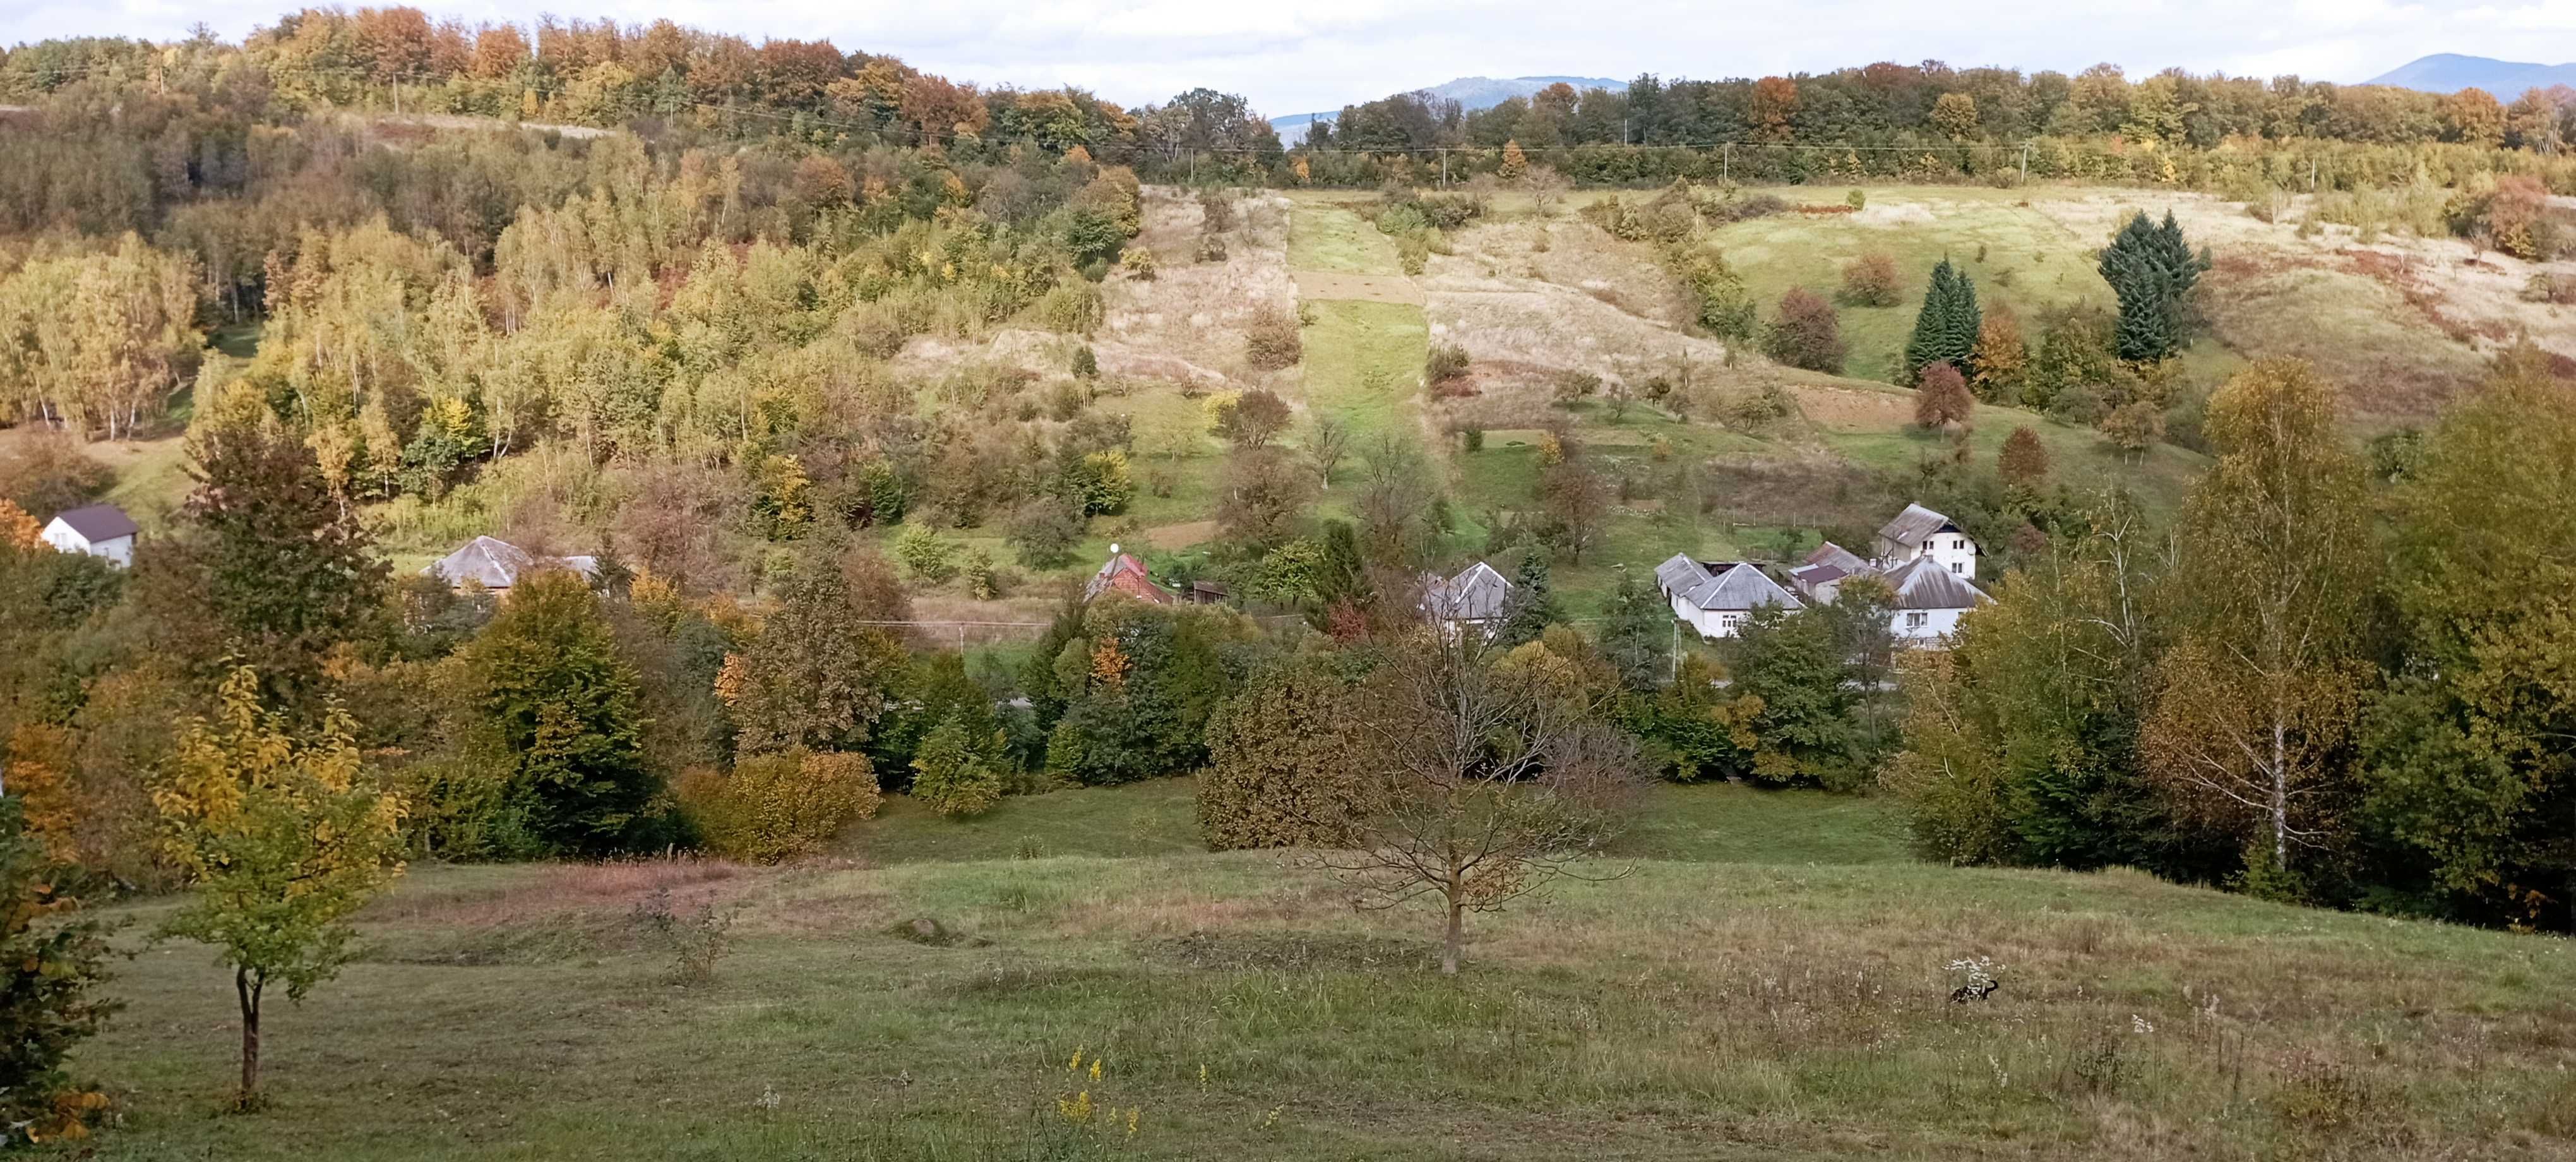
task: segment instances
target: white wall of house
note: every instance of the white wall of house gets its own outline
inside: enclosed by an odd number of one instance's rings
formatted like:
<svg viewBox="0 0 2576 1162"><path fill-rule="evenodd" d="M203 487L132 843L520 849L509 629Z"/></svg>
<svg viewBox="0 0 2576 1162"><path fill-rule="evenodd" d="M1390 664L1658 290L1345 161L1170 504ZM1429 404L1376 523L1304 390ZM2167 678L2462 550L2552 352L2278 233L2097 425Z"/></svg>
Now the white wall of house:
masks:
<svg viewBox="0 0 2576 1162"><path fill-rule="evenodd" d="M1740 611L1701 610L1679 596L1670 596L1669 601L1676 618L1688 625L1705 638L1732 638L1746 615Z"/></svg>
<svg viewBox="0 0 2576 1162"><path fill-rule="evenodd" d="M1950 573L1972 580L1976 577L1978 550L1973 540L1960 532L1942 532L1929 537L1920 545L1904 546L1881 540L1878 546L1882 554L1881 569L1891 571L1918 556L1928 556Z"/></svg>
<svg viewBox="0 0 2576 1162"><path fill-rule="evenodd" d="M57 518L42 531L42 539L58 551L69 553L83 553L107 559L121 567L130 567L132 562L133 536L114 538L93 544L76 531L66 522Z"/></svg>
<svg viewBox="0 0 2576 1162"><path fill-rule="evenodd" d="M1931 610L1896 610L1891 612L1891 633L1900 643L1931 644L1943 642L1956 632L1961 618L1968 611L1957 609L1935 609Z"/></svg>

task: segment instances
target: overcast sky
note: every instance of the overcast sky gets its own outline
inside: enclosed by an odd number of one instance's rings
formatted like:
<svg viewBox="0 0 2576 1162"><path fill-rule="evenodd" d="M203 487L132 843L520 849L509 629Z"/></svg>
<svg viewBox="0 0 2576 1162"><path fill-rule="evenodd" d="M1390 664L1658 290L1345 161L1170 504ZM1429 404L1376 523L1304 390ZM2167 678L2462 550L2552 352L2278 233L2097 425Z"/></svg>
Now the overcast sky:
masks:
<svg viewBox="0 0 2576 1162"><path fill-rule="evenodd" d="M2452 52L2552 64L2576 59L2576 0L2398 4L2377 0L2194 0L2093 4L2048 0L1969 0L1940 7L1907 0L1776 0L1760 4L1641 0L1071 0L655 0L649 3L565 0L563 13L640 22L659 16L751 37L827 38L843 49L888 52L953 79L1034 87L1076 83L1131 107L1200 85L1246 94L1266 116L1305 112L1470 75L1724 76L1813 71L1885 59L2075 71L2108 60L2139 76L2170 67L2359 82L2427 53ZM0 38L16 41L84 33L175 39L200 20L234 40L288 8L290 0L0 0ZM555 5L462 0L420 4L435 16L518 21Z"/></svg>

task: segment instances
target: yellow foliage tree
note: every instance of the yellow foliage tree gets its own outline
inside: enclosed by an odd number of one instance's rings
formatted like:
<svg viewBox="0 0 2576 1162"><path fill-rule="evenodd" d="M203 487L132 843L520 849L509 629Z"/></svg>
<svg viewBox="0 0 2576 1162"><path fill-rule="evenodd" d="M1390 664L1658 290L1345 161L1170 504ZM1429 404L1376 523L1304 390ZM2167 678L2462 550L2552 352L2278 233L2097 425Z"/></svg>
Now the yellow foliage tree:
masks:
<svg viewBox="0 0 2576 1162"><path fill-rule="evenodd" d="M0 497L0 545L23 550L32 550L42 546L42 526L29 514L12 501Z"/></svg>
<svg viewBox="0 0 2576 1162"><path fill-rule="evenodd" d="M261 706L257 673L242 666L223 682L215 719L199 718L183 729L164 780L152 793L167 830L169 852L194 885L191 901L164 926L164 932L214 945L221 963L234 969L241 1028L239 1105L257 1105L262 997L269 983L282 982L290 999L299 1000L344 965L355 933L347 918L399 875L401 800L374 787L354 740L356 722L336 704L327 710L319 733L298 740L280 715Z"/></svg>
<svg viewBox="0 0 2576 1162"><path fill-rule="evenodd" d="M1497 172L1500 177L1507 181L1517 180L1524 176L1528 169L1528 162L1524 152L1515 140L1506 140Z"/></svg>

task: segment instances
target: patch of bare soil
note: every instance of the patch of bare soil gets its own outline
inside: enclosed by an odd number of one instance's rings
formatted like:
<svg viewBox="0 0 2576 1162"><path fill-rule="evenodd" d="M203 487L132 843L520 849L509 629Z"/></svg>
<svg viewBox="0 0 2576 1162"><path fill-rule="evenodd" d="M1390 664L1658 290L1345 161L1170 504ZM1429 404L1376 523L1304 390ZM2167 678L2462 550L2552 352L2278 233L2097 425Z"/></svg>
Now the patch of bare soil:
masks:
<svg viewBox="0 0 2576 1162"><path fill-rule="evenodd" d="M1820 428L1836 432L1883 431L1912 421L1913 402L1910 396L1887 392L1868 391L1811 384L1795 384L1790 389L1801 411L1811 423Z"/></svg>
<svg viewBox="0 0 2576 1162"><path fill-rule="evenodd" d="M1410 278L1399 275L1366 275L1334 272L1298 271L1293 275L1300 300L1355 300L1419 306L1424 302L1423 292Z"/></svg>
<svg viewBox="0 0 2576 1162"><path fill-rule="evenodd" d="M1144 538L1148 545L1156 549L1175 550L1214 540L1218 533L1218 522L1214 520L1200 520L1152 527L1145 530Z"/></svg>

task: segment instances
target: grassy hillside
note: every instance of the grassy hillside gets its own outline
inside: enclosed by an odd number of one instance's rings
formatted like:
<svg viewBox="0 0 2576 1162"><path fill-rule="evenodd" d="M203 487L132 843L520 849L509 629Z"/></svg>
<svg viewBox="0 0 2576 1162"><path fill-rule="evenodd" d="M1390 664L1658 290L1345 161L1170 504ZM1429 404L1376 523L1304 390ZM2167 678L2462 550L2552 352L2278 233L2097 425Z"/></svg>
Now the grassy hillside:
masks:
<svg viewBox="0 0 2576 1162"><path fill-rule="evenodd" d="M2562 941L2285 908L2138 876L1952 870L1905 860L1884 803L1720 788L1667 788L1605 873L1471 924L1470 966L1454 981L1429 970L1433 918L1423 912L1353 913L1336 881L1295 854L1189 851L1185 783L1020 799L980 822L948 823L897 807L846 837L847 862L767 871L708 865L419 868L365 919L368 952L343 978L270 1018L268 1113L217 1117L233 1051L229 978L197 946L160 945L127 966L115 989L133 1005L77 1065L117 1089L125 1119L92 1145L100 1159L330 1159L1775 1158L2554 1157L2576 1151L2575 948ZM733 918L731 952L708 983L673 984L668 956L629 917L659 889L684 920L706 904ZM1972 955L1999 963L2005 987L1985 1004L1951 1005L1945 963ZM1071 1126L1055 1103L1080 1091L1118 1112ZM1106 1060L1098 1082L1065 1069L1075 1053ZM122 909L141 929L158 907Z"/></svg>

